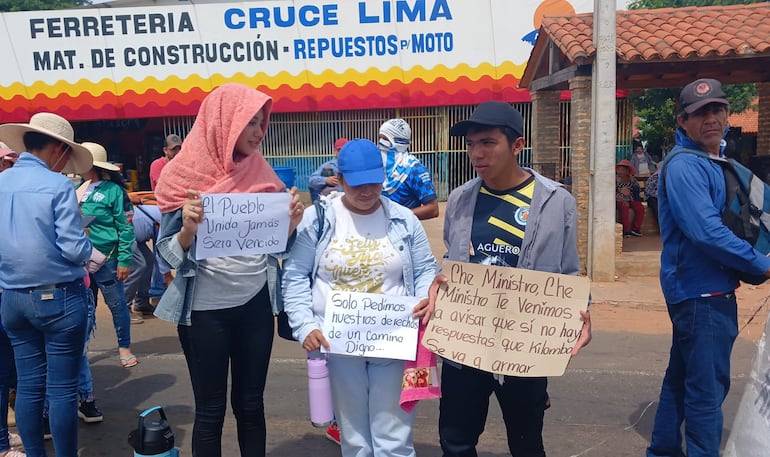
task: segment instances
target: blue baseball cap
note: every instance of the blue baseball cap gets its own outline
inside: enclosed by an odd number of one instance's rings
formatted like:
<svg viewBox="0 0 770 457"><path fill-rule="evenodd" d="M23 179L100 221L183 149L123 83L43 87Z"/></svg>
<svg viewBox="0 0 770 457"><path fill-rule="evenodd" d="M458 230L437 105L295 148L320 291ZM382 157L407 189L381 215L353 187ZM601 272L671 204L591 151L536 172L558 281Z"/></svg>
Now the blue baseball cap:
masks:
<svg viewBox="0 0 770 457"><path fill-rule="evenodd" d="M375 144L367 139L354 139L346 143L339 152L338 161L338 168L347 183L354 187L370 184L382 184L385 178L384 169L381 153Z"/></svg>

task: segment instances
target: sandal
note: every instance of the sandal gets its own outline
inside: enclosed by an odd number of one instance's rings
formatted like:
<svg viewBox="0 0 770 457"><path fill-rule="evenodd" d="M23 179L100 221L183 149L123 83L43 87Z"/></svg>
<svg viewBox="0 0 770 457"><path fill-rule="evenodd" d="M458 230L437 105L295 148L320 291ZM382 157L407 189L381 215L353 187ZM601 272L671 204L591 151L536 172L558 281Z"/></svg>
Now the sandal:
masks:
<svg viewBox="0 0 770 457"><path fill-rule="evenodd" d="M127 357L120 357L120 361L123 368L130 368L136 366L139 362L135 355L131 355Z"/></svg>

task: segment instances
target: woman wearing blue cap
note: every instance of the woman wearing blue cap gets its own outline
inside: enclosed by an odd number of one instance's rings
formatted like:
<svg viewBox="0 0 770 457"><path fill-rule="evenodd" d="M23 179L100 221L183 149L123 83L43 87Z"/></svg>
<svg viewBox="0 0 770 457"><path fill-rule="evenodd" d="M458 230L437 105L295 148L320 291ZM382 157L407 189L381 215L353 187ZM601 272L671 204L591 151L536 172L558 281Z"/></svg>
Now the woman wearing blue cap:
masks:
<svg viewBox="0 0 770 457"><path fill-rule="evenodd" d="M380 153L376 145L369 140L357 139L347 143L340 152L338 160L340 182L345 192L321 198L320 204L324 207L322 221L316 208L308 208L298 228L296 240L288 259L284 261L283 290L284 306L295 336L308 352L330 347L322 331L327 296L334 290L402 296L427 297L428 289L435 275L436 263L425 232L416 216L408 209L381 196L384 171ZM383 455L415 456L412 432L414 412L406 413L399 405L405 361L365 356L356 357L329 354L327 359L335 415L341 431L342 456L347 457L361 457ZM420 318L425 315L427 300L423 300L413 309L413 316Z"/></svg>

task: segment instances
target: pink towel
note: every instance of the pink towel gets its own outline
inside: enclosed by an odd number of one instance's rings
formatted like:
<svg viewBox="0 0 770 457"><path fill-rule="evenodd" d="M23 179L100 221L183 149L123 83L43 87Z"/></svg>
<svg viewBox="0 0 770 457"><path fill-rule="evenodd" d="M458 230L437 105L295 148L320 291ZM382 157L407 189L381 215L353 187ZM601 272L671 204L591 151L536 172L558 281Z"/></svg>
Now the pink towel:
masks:
<svg viewBox="0 0 770 457"><path fill-rule="evenodd" d="M212 91L203 101L194 124L184 141L180 153L163 168L155 193L161 211L165 213L179 209L187 199L187 190L192 189L207 193L229 193L274 192L282 190L285 186L261 154L253 154L235 161L233 154L238 137L255 115L264 107L263 133L267 130L273 100L265 94L242 84L228 83Z"/></svg>
<svg viewBox="0 0 770 457"><path fill-rule="evenodd" d="M404 373L402 381L402 390L400 398L400 406L406 413L411 413L419 400L437 398L441 398L440 379L438 375L436 355L425 347L421 343L425 330L425 325L420 325L418 332L418 341L416 361L406 361Z"/></svg>

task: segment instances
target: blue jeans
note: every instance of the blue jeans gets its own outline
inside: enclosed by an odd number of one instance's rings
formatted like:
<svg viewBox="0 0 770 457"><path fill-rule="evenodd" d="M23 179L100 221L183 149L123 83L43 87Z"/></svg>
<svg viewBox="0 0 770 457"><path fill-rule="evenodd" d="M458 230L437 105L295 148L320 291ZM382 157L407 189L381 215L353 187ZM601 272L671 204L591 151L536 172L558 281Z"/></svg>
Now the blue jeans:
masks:
<svg viewBox="0 0 770 457"><path fill-rule="evenodd" d="M327 360L336 420L340 429L342 454L347 457L397 456L415 457L412 428L416 410L409 414L402 410L399 404L404 368L404 361L369 357L353 357L334 355L328 355Z"/></svg>
<svg viewBox="0 0 770 457"><path fill-rule="evenodd" d="M151 283L155 264L155 256L147 244L147 242L136 241L132 246L132 268L130 273L124 282L124 287L126 299L130 306L133 301L134 310L150 309L151 307L149 300Z"/></svg>
<svg viewBox="0 0 770 457"><path fill-rule="evenodd" d="M159 255L155 255L156 259L152 274L152 278L149 293L151 297L158 297L162 296L166 289L165 280L165 272L170 271L167 267L161 267L161 260Z"/></svg>
<svg viewBox="0 0 770 457"><path fill-rule="evenodd" d="M129 348L131 343L130 332L130 312L126 300L123 283L117 280L117 259L110 259L97 272L92 274L92 278L96 283L112 315L114 327L117 335L118 345L119 348Z"/></svg>
<svg viewBox="0 0 770 457"><path fill-rule="evenodd" d="M647 457L679 457L683 456L680 426L685 423L685 438L688 457L714 457L719 455L723 424L723 415L721 406L730 388L730 356L737 333L737 305L734 293L712 297L691 299L675 304L668 304L668 310L673 326L672 342L669 363L663 382L650 445L647 451Z"/></svg>
<svg viewBox="0 0 770 457"><path fill-rule="evenodd" d="M90 368L90 363L88 359L88 344L92 335L96 328L95 305L95 298L90 289L86 289L88 300L88 310L86 336L83 352L80 372L79 377L78 392L79 400L84 401L93 399L93 380Z"/></svg>
<svg viewBox="0 0 770 457"><path fill-rule="evenodd" d="M164 262L160 255L155 250L157 239L153 242L153 250L155 258L155 261L152 274L152 278L149 293L151 297L158 297L162 296L166 289L165 278L165 274L171 271L170 265Z"/></svg>
<svg viewBox="0 0 770 457"><path fill-rule="evenodd" d="M50 423L57 457L77 457L77 406L77 389L87 325L88 301L87 291L80 279L57 287L43 290L32 289L5 290L2 297L2 322L13 345L18 375L16 412L17 426L23 440L27 457L46 457L42 420L44 402L47 397L50 407Z"/></svg>
<svg viewBox="0 0 770 457"><path fill-rule="evenodd" d="M9 401L9 387L12 381L14 360L11 343L3 327L1 317L0 319L0 453L4 452L10 449L7 420ZM0 293L0 304L2 301L2 296Z"/></svg>

